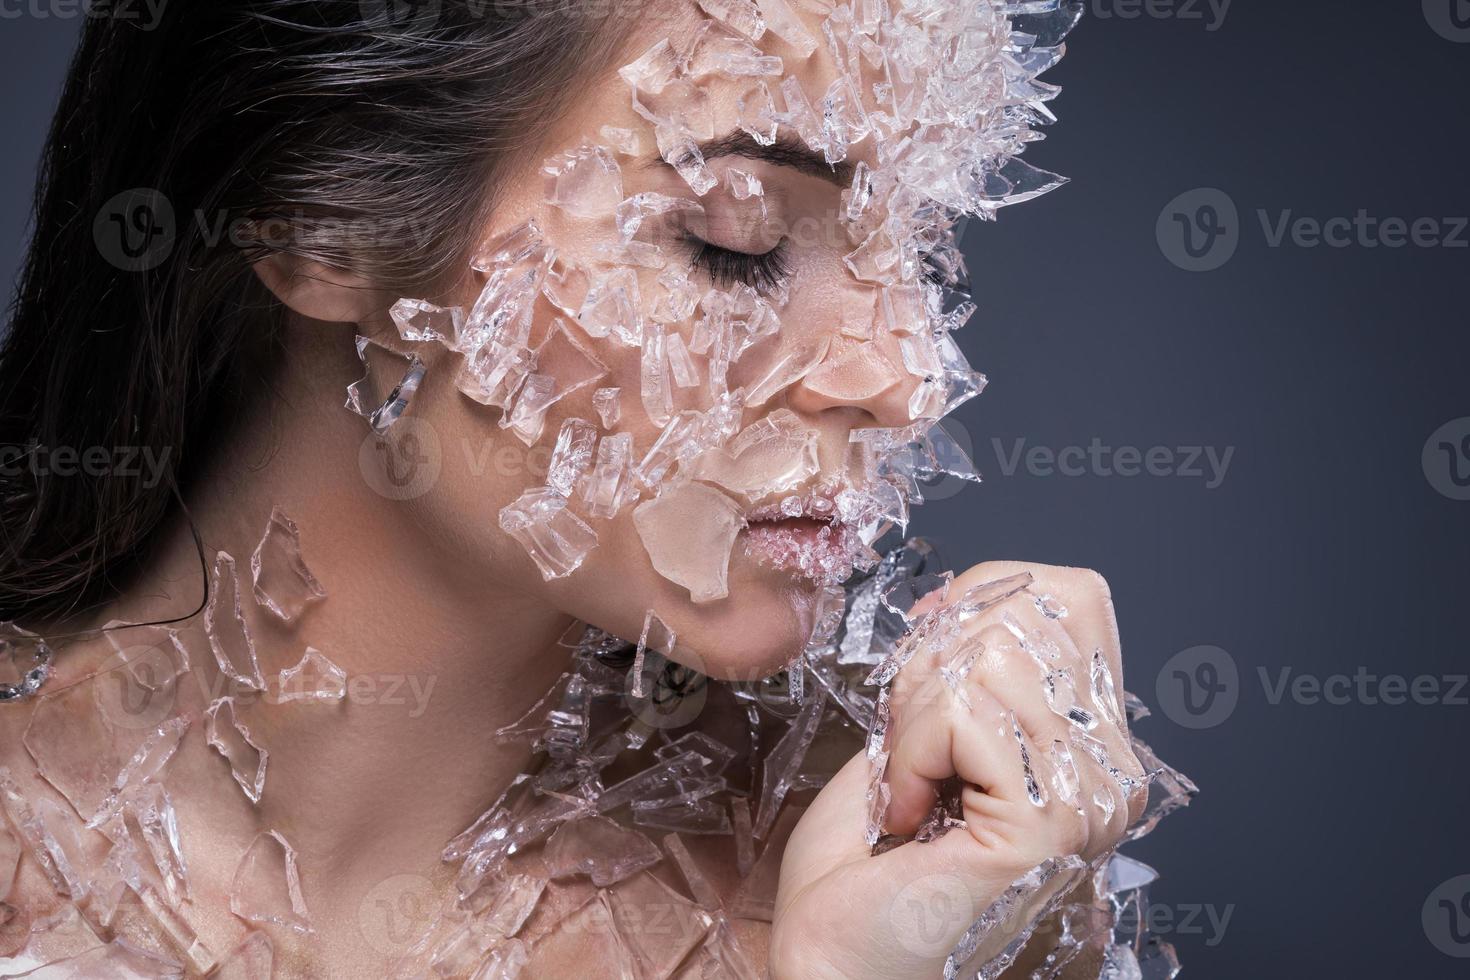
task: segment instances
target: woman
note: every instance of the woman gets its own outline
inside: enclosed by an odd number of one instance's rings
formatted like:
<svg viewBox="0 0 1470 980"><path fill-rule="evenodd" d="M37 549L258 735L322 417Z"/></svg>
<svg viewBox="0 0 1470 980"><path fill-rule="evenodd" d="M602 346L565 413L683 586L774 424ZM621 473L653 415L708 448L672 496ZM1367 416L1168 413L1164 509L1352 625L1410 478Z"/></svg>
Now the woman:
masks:
<svg viewBox="0 0 1470 980"><path fill-rule="evenodd" d="M1039 969L1051 975L1129 975L1142 949L1112 941L1121 839L1149 827L1190 788L1129 739L1107 586L1092 572L1002 562L936 575L924 544L885 545L926 478L973 475L934 421L982 387L949 335L968 318L956 222L1047 191L1060 181L1018 159L1054 90L1037 81L1077 14L1054 3L657 1L642 5L232 1L169 7L148 32L121 21L88 24L47 146L33 242L0 367L7 458L0 599L16 674L3 694L7 970L62 976L641 976L905 977ZM1150 779L1167 798L1145 809Z"/></svg>

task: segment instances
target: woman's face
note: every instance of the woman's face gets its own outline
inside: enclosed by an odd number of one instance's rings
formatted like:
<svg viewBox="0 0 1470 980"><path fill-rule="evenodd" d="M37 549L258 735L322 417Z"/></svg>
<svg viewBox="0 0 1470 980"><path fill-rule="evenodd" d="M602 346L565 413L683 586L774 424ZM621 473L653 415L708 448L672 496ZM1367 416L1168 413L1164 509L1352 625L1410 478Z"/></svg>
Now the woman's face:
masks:
<svg viewBox="0 0 1470 980"><path fill-rule="evenodd" d="M379 461L389 468L437 443L438 478L408 502L445 555L498 594L519 593L623 637L638 638L650 611L678 637L671 656L716 676L746 680L769 674L799 653L838 583L873 554L867 546L901 509L906 483L883 458L885 445L902 445L978 385L939 328L943 300L933 269L951 259L948 219L897 189L897 169L914 156L893 150L918 129L875 101L884 78L854 43L845 75L824 38L822 15L798 14L811 45L786 23L753 41L685 0L674 0L671 17L632 34L624 71L595 79L547 129L539 159L500 186L481 254L462 286L429 302L463 309L468 323L442 344L384 341L423 358L428 370L404 417L387 429ZM850 100L834 117L854 143L823 135L824 97L836 90ZM656 623L649 643L666 644ZM814 108L801 114L798 89Z"/></svg>

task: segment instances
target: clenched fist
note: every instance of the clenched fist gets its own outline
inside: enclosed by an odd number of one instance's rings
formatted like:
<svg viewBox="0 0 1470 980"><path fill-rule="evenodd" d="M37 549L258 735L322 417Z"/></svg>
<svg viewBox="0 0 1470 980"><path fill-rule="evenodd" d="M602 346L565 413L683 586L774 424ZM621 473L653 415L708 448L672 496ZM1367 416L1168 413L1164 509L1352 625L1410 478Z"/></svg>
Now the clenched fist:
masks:
<svg viewBox="0 0 1470 980"><path fill-rule="evenodd" d="M943 976L945 959L974 923L1024 875L1051 859L1093 860L1116 846L1147 800L1142 768L1130 747L1123 708L1119 637L1106 582L1092 571L997 561L976 566L915 606L910 616L917 627L883 674L898 668L888 692L887 735L851 760L831 781L800 820L785 851L771 942L772 977L856 980L920 980ZM1056 892L1075 884L1076 876L1059 875L1031 891L1011 892L998 921L987 924L970 963L977 968L1024 931ZM911 840L875 854L864 825L872 796L886 793L890 797L881 821L884 834L910 839L924 826L926 840ZM936 805L945 786L958 789L958 816L940 817L942 834L934 839ZM882 784L869 781L875 764L882 770Z"/></svg>

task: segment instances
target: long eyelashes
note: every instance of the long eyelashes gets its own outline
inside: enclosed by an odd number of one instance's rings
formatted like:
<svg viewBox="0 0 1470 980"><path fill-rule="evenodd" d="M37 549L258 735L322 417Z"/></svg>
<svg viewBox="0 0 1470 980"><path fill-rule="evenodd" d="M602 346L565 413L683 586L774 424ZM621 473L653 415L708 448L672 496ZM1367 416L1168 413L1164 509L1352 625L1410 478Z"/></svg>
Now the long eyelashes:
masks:
<svg viewBox="0 0 1470 980"><path fill-rule="evenodd" d="M726 288L741 283L763 290L774 289L790 275L788 247L784 239L765 253L746 253L724 248L690 235L685 239L693 251L692 262L694 266L704 270L716 286Z"/></svg>

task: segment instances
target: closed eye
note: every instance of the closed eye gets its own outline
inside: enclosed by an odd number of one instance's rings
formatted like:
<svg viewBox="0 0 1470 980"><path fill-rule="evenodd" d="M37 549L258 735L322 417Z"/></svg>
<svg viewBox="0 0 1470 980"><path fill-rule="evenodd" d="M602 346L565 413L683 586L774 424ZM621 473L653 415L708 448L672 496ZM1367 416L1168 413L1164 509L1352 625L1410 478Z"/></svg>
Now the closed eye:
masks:
<svg viewBox="0 0 1470 980"><path fill-rule="evenodd" d="M714 285L725 288L741 283L763 291L774 290L789 276L789 259L787 243L784 239L771 249L763 253L749 253L728 249L689 235L685 241L691 249L693 265L704 270L710 277Z"/></svg>

